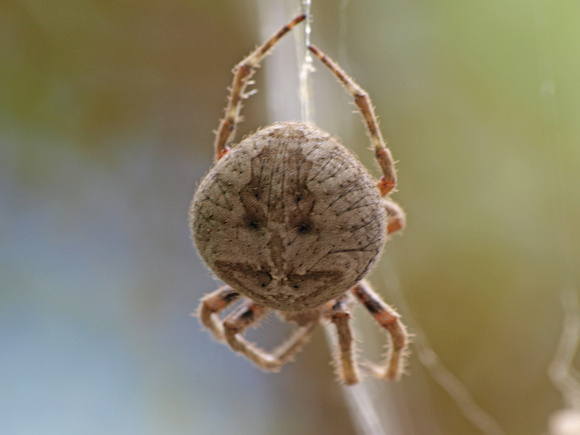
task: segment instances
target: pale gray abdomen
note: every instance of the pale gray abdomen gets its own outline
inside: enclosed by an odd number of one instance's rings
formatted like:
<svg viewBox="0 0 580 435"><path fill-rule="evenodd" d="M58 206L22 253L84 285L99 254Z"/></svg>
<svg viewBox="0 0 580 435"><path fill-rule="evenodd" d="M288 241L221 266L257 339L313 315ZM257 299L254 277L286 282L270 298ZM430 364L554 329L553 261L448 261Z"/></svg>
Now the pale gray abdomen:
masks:
<svg viewBox="0 0 580 435"><path fill-rule="evenodd" d="M386 240L386 213L373 178L355 157L335 139L317 128L297 123L279 123L267 127L246 138L216 164L200 184L191 204L190 219L193 238L203 260L220 279L257 302L276 309L294 311L313 308L347 291L367 273L377 258Z"/></svg>

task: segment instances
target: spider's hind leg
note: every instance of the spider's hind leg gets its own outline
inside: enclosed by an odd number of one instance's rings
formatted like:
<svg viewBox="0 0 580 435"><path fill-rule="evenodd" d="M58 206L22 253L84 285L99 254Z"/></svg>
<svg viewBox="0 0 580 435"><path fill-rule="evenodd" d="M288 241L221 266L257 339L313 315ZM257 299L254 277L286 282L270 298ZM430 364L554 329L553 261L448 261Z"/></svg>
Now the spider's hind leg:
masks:
<svg viewBox="0 0 580 435"><path fill-rule="evenodd" d="M370 97L338 64L331 59L315 46L311 45L308 48L327 66L352 96L362 115L372 142L376 159L383 173L383 174L377 186L384 197L396 187L397 180L393 157L382 136Z"/></svg>
<svg viewBox="0 0 580 435"><path fill-rule="evenodd" d="M406 225L406 217L404 212L400 205L388 198L383 198L382 200L388 215L387 220L387 230L388 234L390 234L404 229Z"/></svg>
<svg viewBox="0 0 580 435"><path fill-rule="evenodd" d="M234 78L225 112L225 116L218 127L214 144L215 158L216 161L223 157L229 150L229 144L232 143L237 125L240 120L240 113L242 105L242 100L247 97L245 89L255 71L259 66L261 61L270 51L277 42L295 26L305 19L306 15L299 15L287 24L260 46L258 47L234 67Z"/></svg>

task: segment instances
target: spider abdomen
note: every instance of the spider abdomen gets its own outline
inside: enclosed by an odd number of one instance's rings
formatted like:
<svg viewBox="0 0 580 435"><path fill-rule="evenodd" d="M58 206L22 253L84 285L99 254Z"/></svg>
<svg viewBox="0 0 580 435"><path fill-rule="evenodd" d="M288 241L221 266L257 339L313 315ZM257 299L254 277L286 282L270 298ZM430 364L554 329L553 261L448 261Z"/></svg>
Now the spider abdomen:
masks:
<svg viewBox="0 0 580 435"><path fill-rule="evenodd" d="M326 132L306 124L285 122L271 125L245 138L221 159L202 181L191 204L190 219L193 238L202 258L218 278L260 304L284 311L295 311L314 308L342 294L361 280L375 262L386 240L386 212L374 180L354 155Z"/></svg>

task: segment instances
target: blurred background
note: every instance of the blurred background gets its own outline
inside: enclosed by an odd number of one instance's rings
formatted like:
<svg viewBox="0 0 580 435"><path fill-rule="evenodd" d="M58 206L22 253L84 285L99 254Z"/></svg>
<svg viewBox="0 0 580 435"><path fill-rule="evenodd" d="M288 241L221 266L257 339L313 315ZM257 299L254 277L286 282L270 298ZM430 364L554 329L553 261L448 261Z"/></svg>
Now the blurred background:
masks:
<svg viewBox="0 0 580 435"><path fill-rule="evenodd" d="M352 434L357 429L342 388L335 382L325 335L319 331L301 355L278 375L264 374L224 346L213 341L192 316L200 297L218 287L200 261L188 235L187 209L197 184L212 164L213 133L225 105L233 65L299 11L299 1L153 0L96 1L78 0L2 0L0 14L0 434ZM566 405L546 373L562 331L561 291L578 289L580 257L580 49L580 3L571 0L453 1L313 0L313 42L342 64L372 96L383 131L398 162L399 191L393 196L409 214L405 235L393 237L371 278L376 289L400 310L413 333L422 329L442 362L506 434L546 434L550 415ZM397 385L371 380L374 406L396 426L392 434L481 434L417 359L421 349L413 348L406 377ZM288 37L256 76L258 94L247 102L238 138L273 120L300 119L295 43ZM378 176L362 123L347 94L317 62L313 88L317 125L343 139ZM384 341L363 310L356 310L365 349L376 356ZM276 344L287 331L274 319L255 336L268 346Z"/></svg>

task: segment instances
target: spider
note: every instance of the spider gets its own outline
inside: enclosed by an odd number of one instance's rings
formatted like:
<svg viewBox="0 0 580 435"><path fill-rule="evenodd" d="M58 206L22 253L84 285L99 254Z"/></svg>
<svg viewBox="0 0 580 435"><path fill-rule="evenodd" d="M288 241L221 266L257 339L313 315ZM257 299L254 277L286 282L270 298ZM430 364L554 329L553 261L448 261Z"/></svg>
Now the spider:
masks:
<svg viewBox="0 0 580 435"><path fill-rule="evenodd" d="M201 182L193 198L189 214L193 240L204 262L226 285L203 297L197 314L201 322L218 341L225 343L264 370L277 371L300 351L320 321L329 321L336 326L339 350L336 357L337 374L340 380L349 385L356 384L361 378L350 321L350 310L357 300L391 336L390 352L382 366L364 363L373 376L397 380L403 371L407 334L398 314L375 293L364 278L378 258L389 234L405 227L405 216L401 208L388 197L396 185L394 162L378 128L378 124L369 96L338 65L314 46L307 46L334 74L353 97L364 119L382 174L380 180L375 180L353 154L332 136L313 125L295 122L279 122L265 127L233 144L235 132L243 100L249 96L245 89L261 61L281 38L306 17L302 14L291 21L245 58L233 69L234 79L224 117L216 133L214 166ZM298 327L286 341L269 353L244 338L246 328L256 325L270 311L275 311L282 320L296 323ZM222 320L219 314L240 299L241 303Z"/></svg>

